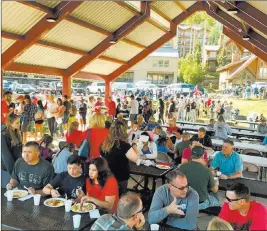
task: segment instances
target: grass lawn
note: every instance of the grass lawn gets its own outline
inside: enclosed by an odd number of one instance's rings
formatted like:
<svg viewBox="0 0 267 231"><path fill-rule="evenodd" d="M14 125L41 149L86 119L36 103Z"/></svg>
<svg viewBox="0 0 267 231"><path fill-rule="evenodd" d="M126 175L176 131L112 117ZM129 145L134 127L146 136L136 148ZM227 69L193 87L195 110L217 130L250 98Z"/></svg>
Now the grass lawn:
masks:
<svg viewBox="0 0 267 231"><path fill-rule="evenodd" d="M234 108L238 108L240 111L240 115L242 115L246 116L252 112L255 112L259 114L263 113L264 116L267 117L267 102L266 100L252 99L248 100L240 99L228 99L228 102L233 102L233 104Z"/></svg>

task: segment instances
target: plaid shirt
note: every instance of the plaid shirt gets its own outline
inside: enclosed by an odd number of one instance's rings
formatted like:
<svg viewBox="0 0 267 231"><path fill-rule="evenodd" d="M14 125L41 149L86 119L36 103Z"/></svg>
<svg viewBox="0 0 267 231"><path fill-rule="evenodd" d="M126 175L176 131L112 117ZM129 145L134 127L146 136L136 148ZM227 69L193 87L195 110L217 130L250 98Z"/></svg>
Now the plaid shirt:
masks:
<svg viewBox="0 0 267 231"><path fill-rule="evenodd" d="M116 215L114 214L106 214L97 219L93 225L90 230L96 231L105 230L118 230L129 231L133 230L122 220Z"/></svg>
<svg viewBox="0 0 267 231"><path fill-rule="evenodd" d="M24 120L29 121L34 121L35 119L35 115L37 111L37 109L36 105L35 105L31 103L32 104L27 104L24 106L24 110L22 114L22 115L24 118Z"/></svg>

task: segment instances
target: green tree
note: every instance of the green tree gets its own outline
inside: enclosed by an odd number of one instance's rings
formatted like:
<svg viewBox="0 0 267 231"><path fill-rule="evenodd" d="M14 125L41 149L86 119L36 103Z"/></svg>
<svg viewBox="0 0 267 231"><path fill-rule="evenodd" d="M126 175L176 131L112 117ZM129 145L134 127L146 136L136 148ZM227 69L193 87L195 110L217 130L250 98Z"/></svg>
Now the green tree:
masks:
<svg viewBox="0 0 267 231"><path fill-rule="evenodd" d="M225 47L222 47L219 52L217 57L218 67L221 67L226 65L227 63L227 58L226 51Z"/></svg>
<svg viewBox="0 0 267 231"><path fill-rule="evenodd" d="M194 60L198 63L200 64L201 62L202 53L202 49L201 45L199 41L197 41L195 46L194 49Z"/></svg>

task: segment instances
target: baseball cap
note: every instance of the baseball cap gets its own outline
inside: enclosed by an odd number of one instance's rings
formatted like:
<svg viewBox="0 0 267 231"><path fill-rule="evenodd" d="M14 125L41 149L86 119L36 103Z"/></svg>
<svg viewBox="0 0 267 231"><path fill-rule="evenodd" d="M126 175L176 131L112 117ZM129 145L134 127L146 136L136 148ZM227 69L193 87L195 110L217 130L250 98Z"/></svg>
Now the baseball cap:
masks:
<svg viewBox="0 0 267 231"><path fill-rule="evenodd" d="M166 138L167 136L165 131L161 131L159 135L161 138Z"/></svg>
<svg viewBox="0 0 267 231"><path fill-rule="evenodd" d="M192 151L192 158L196 158L195 159L199 158L205 154L205 152L204 148L200 147L201 146L197 146L193 148Z"/></svg>

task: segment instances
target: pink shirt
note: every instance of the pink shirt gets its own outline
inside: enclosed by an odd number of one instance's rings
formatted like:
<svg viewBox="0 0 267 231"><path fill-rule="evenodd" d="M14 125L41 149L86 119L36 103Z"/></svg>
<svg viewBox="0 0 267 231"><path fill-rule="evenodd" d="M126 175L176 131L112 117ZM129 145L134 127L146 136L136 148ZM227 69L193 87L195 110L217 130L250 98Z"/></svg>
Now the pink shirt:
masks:
<svg viewBox="0 0 267 231"><path fill-rule="evenodd" d="M189 147L185 149L184 150L182 155L182 159L185 159L189 161L192 159L192 151L190 147ZM204 160L207 161L208 157L208 155L206 151L204 155Z"/></svg>

